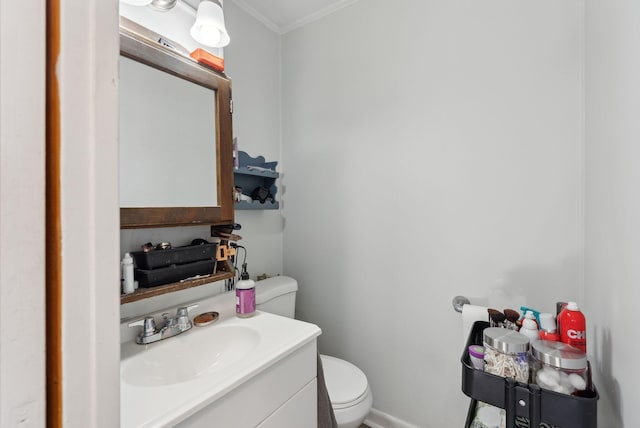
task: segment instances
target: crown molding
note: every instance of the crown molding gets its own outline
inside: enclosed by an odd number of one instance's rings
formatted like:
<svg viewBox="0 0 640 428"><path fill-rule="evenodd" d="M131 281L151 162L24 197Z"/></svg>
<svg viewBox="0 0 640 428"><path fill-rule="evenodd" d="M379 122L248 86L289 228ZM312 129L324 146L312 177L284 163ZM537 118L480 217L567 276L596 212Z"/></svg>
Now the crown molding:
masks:
<svg viewBox="0 0 640 428"><path fill-rule="evenodd" d="M360 0L340 0L333 3L326 7L304 17L290 24L280 28L280 34L285 34L296 29L321 19L342 9L358 2Z"/></svg>
<svg viewBox="0 0 640 428"><path fill-rule="evenodd" d="M273 31L279 34L282 34L279 26L272 21L254 8L246 3L244 0L231 0L240 8L257 20L262 23L268 28Z"/></svg>
<svg viewBox="0 0 640 428"><path fill-rule="evenodd" d="M360 0L339 0L332 3L328 6L317 11L287 25L283 26L278 25L251 6L243 0L231 0L239 7L254 18L262 23L268 28L278 34L282 35L301 27L311 23L351 5L359 1Z"/></svg>

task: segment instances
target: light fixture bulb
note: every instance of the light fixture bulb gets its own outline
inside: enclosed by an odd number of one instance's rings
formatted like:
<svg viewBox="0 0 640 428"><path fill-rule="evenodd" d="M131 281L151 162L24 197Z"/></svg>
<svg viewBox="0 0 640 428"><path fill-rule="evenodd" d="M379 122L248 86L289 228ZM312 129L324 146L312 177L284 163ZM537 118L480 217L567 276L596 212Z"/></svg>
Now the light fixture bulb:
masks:
<svg viewBox="0 0 640 428"><path fill-rule="evenodd" d="M224 23L224 17L222 9L220 5L214 2L208 0L204 0L199 3L196 20L190 31L191 36L200 44L211 47L223 47L229 44L230 39Z"/></svg>
<svg viewBox="0 0 640 428"><path fill-rule="evenodd" d="M206 45L211 46L216 46L220 42L221 36L220 31L216 28L210 25L205 25L200 28L200 37L207 42Z"/></svg>

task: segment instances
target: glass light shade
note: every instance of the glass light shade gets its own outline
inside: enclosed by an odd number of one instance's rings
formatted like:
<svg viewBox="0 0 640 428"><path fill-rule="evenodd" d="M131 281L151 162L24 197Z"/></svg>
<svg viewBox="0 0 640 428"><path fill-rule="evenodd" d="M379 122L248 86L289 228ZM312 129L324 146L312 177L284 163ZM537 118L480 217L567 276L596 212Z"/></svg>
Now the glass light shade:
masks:
<svg viewBox="0 0 640 428"><path fill-rule="evenodd" d="M230 38L225 27L223 11L220 5L208 0L203 0L199 5L195 22L190 31L191 36L200 44L211 47L223 47L229 44Z"/></svg>

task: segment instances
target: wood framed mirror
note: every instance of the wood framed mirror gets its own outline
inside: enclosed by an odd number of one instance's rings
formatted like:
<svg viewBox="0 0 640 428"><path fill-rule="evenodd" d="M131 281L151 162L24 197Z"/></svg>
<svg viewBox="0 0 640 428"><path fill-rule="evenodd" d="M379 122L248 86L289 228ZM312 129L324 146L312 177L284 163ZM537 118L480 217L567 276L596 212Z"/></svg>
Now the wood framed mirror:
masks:
<svg viewBox="0 0 640 428"><path fill-rule="evenodd" d="M121 191L120 220L122 229L177 226L229 224L234 222L233 181L232 113L231 83L228 78L152 38L147 37L120 25L121 68L120 73L120 153L120 187ZM178 94L190 93L189 99L178 99ZM147 186L160 188L156 193Z"/></svg>

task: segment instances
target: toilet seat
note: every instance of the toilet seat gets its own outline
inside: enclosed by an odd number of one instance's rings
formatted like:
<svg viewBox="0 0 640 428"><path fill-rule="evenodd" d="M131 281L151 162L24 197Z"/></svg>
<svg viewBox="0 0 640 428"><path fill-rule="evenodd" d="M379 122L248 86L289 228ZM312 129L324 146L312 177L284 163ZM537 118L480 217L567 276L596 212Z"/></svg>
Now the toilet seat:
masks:
<svg viewBox="0 0 640 428"><path fill-rule="evenodd" d="M331 403L334 410L345 409L357 405L368 397L368 382L364 373L356 366L349 362L333 357L321 354L321 358L326 385Z"/></svg>

